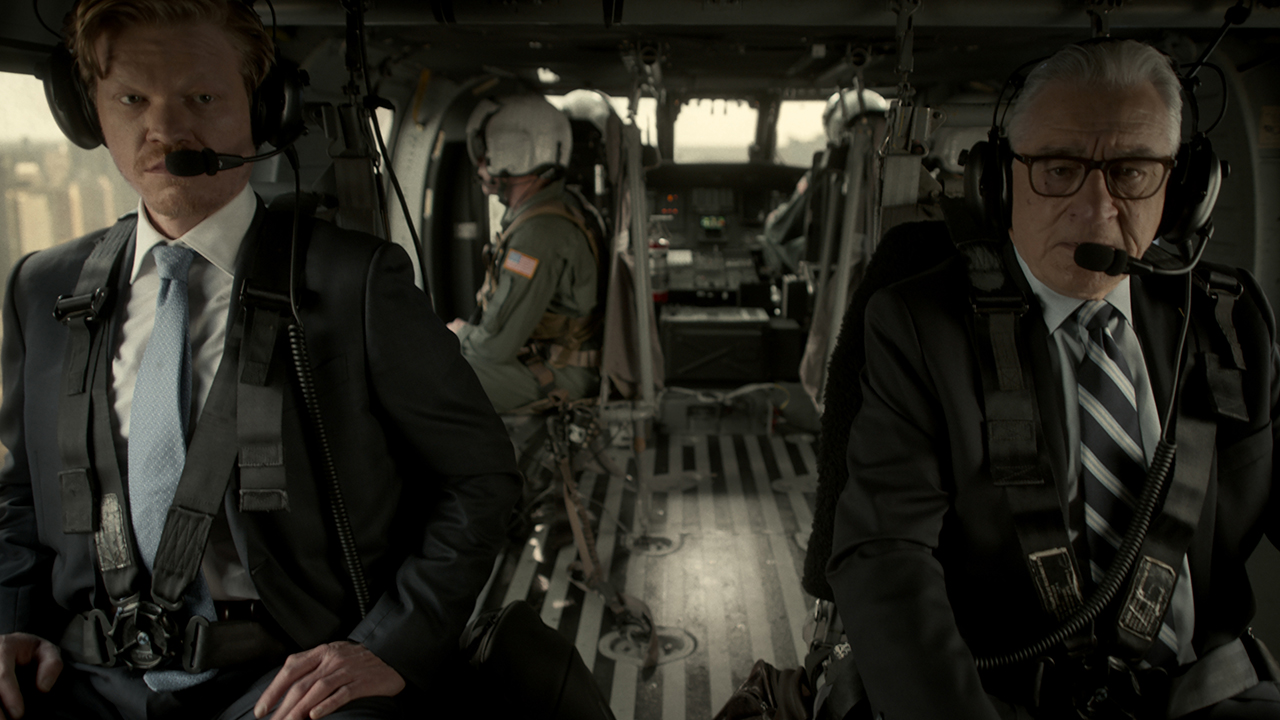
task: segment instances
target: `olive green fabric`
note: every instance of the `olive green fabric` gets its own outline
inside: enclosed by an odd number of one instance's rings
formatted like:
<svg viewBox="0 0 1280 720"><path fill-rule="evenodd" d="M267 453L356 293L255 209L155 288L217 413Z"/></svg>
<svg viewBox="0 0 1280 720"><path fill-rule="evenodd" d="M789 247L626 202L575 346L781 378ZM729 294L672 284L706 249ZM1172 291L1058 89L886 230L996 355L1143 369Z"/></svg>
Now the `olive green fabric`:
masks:
<svg viewBox="0 0 1280 720"><path fill-rule="evenodd" d="M530 218L515 229L496 259L498 271L496 287L478 325L465 325L458 333L464 357L470 362L497 412L508 412L544 397L535 378L517 357L544 313L548 311L575 318L586 317L597 305L597 265L586 237L569 219L549 213ZM572 400L594 393L600 379L596 368L569 367L561 369L551 368L558 386L568 391ZM551 183L518 207L507 211L501 222L504 230L525 211L556 198L573 208L577 202L565 192L563 180ZM506 267L511 250L537 261L531 278ZM582 350L597 349L597 343L584 343ZM527 272L530 263L527 259L521 269Z"/></svg>

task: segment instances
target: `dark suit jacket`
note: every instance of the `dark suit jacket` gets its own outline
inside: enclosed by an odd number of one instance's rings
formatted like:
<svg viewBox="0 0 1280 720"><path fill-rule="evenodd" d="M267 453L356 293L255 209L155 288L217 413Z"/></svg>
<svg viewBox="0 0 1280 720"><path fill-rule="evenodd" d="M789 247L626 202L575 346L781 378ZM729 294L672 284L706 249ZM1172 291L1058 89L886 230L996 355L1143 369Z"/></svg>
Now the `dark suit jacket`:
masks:
<svg viewBox="0 0 1280 720"><path fill-rule="evenodd" d="M866 314L866 364L862 379L864 404L854 420L849 441L849 480L838 506L829 577L872 706L891 718L996 718L972 658L1017 650L1053 630L1056 624L1042 611L1021 553L1003 490L990 482L985 454L981 387L969 330L969 283L963 256L888 288L873 297ZM1196 616L1194 647L1200 655L1241 635L1254 613L1254 602L1244 564L1265 530L1274 543L1279 538L1273 464L1280 380L1271 313L1251 277L1233 315L1247 363L1244 392L1251 420L1219 422L1213 468L1202 515L1189 551ZM1184 280L1175 278L1132 278L1134 318L1161 418L1168 403ZM1050 370L1055 347L1008 244L1004 261L1032 303L1021 321L1022 352L1030 352L1042 424L1065 515L1079 517L1080 509L1065 507L1066 436L1059 379Z"/></svg>
<svg viewBox="0 0 1280 720"><path fill-rule="evenodd" d="M360 619L322 504L322 495L302 438L302 400L295 390L285 394L283 429L290 510L274 512L239 512L234 475L224 504L237 548L268 611L302 649L345 637L363 643L413 684L427 688L433 671L453 648L504 541L506 522L521 489L511 444L452 335L436 317L425 294L415 286L408 256L394 244L318 222L306 257L305 282L310 291L301 312L324 421L374 606ZM27 257L13 271L6 291L3 352L4 403L0 415L0 439L10 452L0 479L0 632L30 631L57 642L70 613L111 607L96 573L92 535L63 535L56 414L68 331L50 315L56 296L73 292L82 262L101 232ZM244 246L255 238L264 213L261 205ZM235 297L248 253L242 247Z"/></svg>

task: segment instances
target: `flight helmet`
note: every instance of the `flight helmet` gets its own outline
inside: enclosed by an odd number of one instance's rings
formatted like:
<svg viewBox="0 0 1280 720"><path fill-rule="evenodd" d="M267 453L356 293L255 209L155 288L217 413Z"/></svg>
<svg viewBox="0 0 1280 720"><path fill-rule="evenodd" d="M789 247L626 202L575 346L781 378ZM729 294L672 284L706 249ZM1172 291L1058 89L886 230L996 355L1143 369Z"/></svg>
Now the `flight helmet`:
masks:
<svg viewBox="0 0 1280 720"><path fill-rule="evenodd" d="M550 178L568 165L572 149L572 132L568 118L540 95L525 94L498 98L483 98L474 109L467 124L467 148L472 161L478 165L481 159L488 158L488 173L494 177L515 177L534 174Z"/></svg>
<svg viewBox="0 0 1280 720"><path fill-rule="evenodd" d="M884 97L874 91L865 89L860 91L862 99L859 103L859 91L842 89L830 97L823 114L823 123L829 142L839 144L843 139L850 124L864 112L868 114L885 114L889 109L889 103ZM843 108L840 104L843 99Z"/></svg>

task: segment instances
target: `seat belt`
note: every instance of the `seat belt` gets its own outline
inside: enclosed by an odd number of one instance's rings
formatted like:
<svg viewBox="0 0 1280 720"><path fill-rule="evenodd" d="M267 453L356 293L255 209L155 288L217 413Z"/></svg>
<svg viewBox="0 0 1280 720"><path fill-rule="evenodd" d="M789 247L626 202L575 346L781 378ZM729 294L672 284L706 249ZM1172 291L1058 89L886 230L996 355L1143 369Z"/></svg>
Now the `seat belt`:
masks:
<svg viewBox="0 0 1280 720"><path fill-rule="evenodd" d="M91 395L90 380L95 372L96 351L109 327L113 308L111 303L125 249L136 228L136 213L123 217L99 239L83 265L73 295L58 296L53 312L55 319L67 326L69 335L65 357L63 390L59 403L58 439L63 462L59 475L63 510L63 532L68 534L91 533L97 529L96 504L97 485L88 445Z"/></svg>
<svg viewBox="0 0 1280 720"><path fill-rule="evenodd" d="M74 390L79 384L81 342L91 343L93 440L99 463L76 466L76 461L88 459L87 432L89 407L83 399L61 404L58 435L66 468L96 469L101 481L101 499L95 503L91 484L86 503L83 486L63 480L64 503L70 489L79 514L87 507L90 518L98 517L96 541L99 568L116 613L110 622L99 608L75 616L64 633L62 645L75 660L110 666L118 659L135 668L148 669L180 655L185 669L194 672L284 652L287 646L259 623L242 621L211 623L199 616L191 617L181 635L169 614L183 608L183 592L198 574L210 527L221 505L238 455L253 484L241 491L241 510L287 510L280 420L286 372L272 361L279 338L280 316L287 312L289 268L288 257L290 214L268 210L261 230L253 226L247 236L261 238L253 249L250 274L242 286L241 310L230 322L224 354L188 450L187 460L165 523L153 568L149 600L137 589L138 561L132 542L126 493L115 459L106 390L109 380L105 332L73 333L63 386ZM57 301L67 312L68 321L80 319L72 312L85 304L83 297L97 297L114 267L117 271L137 218L115 225L92 255L82 269L75 297ZM71 527L84 527L84 517L70 516L71 523ZM248 400L237 413L239 398ZM284 296L284 307L272 299ZM113 250L111 263L102 259ZM242 353L242 337L248 346Z"/></svg>
<svg viewBox="0 0 1280 720"><path fill-rule="evenodd" d="M992 483L1004 489L1024 559L1045 613L1061 622L1083 604L1079 567L1069 537L1056 486L1043 458L1047 457L1029 360L1025 352L1020 352L1019 322L1029 308L1025 297L1005 271L998 244L984 240L962 242L958 248L967 259L973 310L971 330L981 376L984 405L987 452Z"/></svg>
<svg viewBox="0 0 1280 720"><path fill-rule="evenodd" d="M239 503L241 511L276 511L289 509L281 432L284 388L289 384L284 363L274 361L281 342L281 331L292 319L290 292L291 252L289 240L292 230L294 197L286 196L273 202L267 213L240 295L244 326L244 345L241 351L237 403L242 410L236 417L238 459L240 474ZM302 217L310 219L314 212L314 199L307 196L300 200ZM299 231L299 243L310 237L310 226Z"/></svg>
<svg viewBox="0 0 1280 720"><path fill-rule="evenodd" d="M1146 535L1117 622L1119 645L1134 657L1141 657L1157 636L1171 602L1178 573L1201 516L1216 444L1217 419L1250 420L1243 395L1244 358L1232 317L1235 303L1243 292L1243 284L1232 275L1208 268L1195 271L1192 282L1212 304L1212 323L1192 323L1200 349L1182 377L1195 376L1208 395L1203 406L1217 418L1189 415L1200 404L1180 401L1182 388L1176 388L1172 401L1179 402L1176 431L1177 459L1163 504ZM1225 358L1213 349L1226 350ZM1211 334L1206 325L1218 330Z"/></svg>
<svg viewBox="0 0 1280 720"><path fill-rule="evenodd" d="M1025 299L1004 271L997 244L972 240L958 245L968 262L974 311L972 333L981 372L986 420L987 451L993 483L1005 488L1018 538L1044 610L1060 622L1070 619L1083 605L1079 572L1055 489L1040 458L1045 456L1038 446L1043 436L1028 363L1019 351L1017 321L1027 310ZM1176 431L1178 456L1163 504L1142 542L1140 559L1130 575L1128 591L1117 615L1118 645L1131 658L1141 658L1158 634L1171 601L1178 572L1201 515L1215 445L1216 421L1189 415L1185 404L1180 403ZM1204 373L1212 407L1219 417L1248 420L1242 393L1243 356L1230 315L1243 287L1234 277L1212 270L1206 277L1196 276L1196 281L1214 303L1213 312L1221 340L1218 346L1229 348L1232 367L1225 367L1216 353L1199 353L1195 368ZM1193 323L1203 348L1211 345L1202 326ZM1065 640L1069 652L1085 638L1082 632ZM1182 388L1175 388L1171 402L1179 402Z"/></svg>

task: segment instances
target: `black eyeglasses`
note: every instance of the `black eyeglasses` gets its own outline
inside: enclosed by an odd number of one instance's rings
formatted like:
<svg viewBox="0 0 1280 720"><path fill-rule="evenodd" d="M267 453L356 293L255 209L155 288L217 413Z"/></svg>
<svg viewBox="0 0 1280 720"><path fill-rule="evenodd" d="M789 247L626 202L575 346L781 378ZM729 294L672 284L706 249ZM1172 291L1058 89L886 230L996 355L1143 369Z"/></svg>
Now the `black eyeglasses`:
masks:
<svg viewBox="0 0 1280 720"><path fill-rule="evenodd" d="M1013 157L1027 165L1032 189L1038 195L1049 197L1065 197L1073 195L1082 187L1089 172L1095 169L1101 170L1108 190L1116 199L1139 200L1149 198L1158 192L1175 163L1173 159L1129 157L1106 160L1096 160L1067 156L1025 156L1014 153Z"/></svg>

